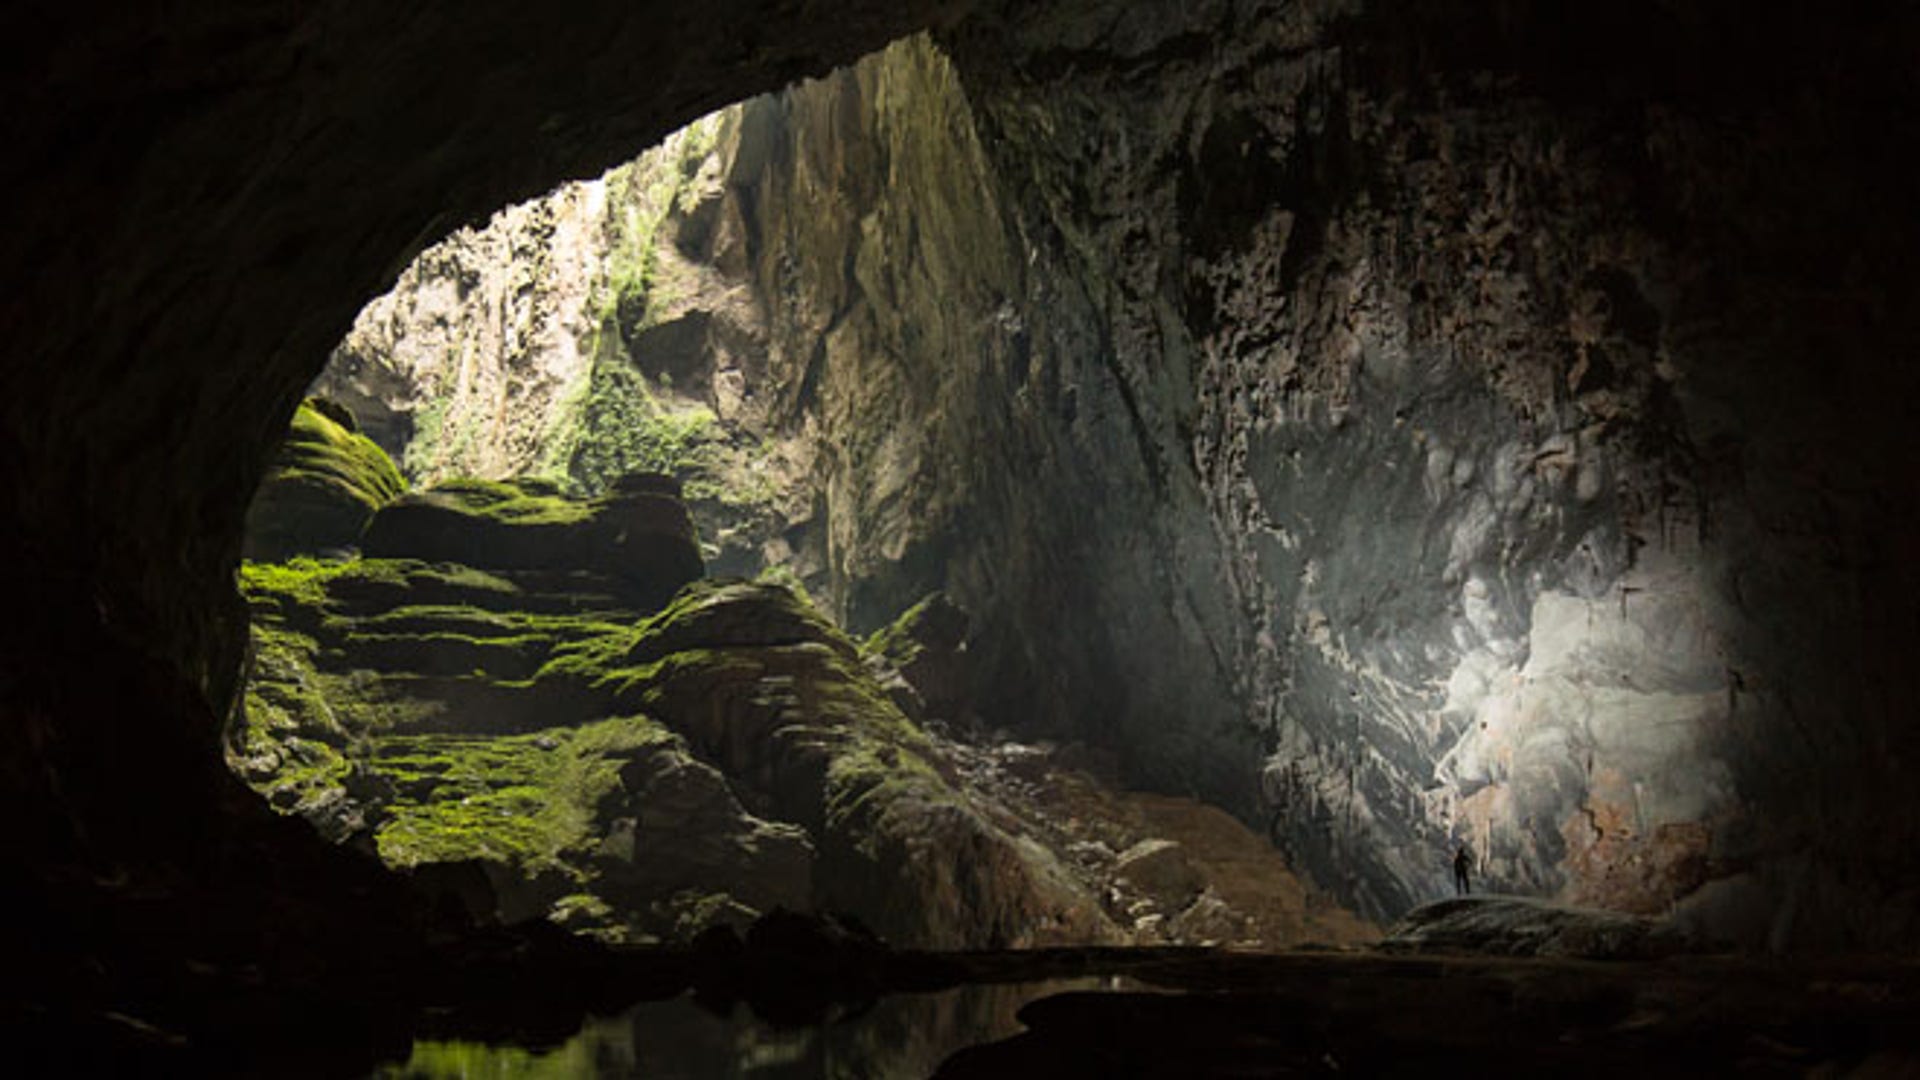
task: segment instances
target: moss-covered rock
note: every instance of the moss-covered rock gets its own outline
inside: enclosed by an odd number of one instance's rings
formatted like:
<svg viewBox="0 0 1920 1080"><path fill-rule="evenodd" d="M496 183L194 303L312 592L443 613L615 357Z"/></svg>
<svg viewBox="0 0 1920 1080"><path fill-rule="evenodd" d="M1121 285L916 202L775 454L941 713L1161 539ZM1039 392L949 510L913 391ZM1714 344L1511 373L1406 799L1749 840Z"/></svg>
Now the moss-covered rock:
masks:
<svg viewBox="0 0 1920 1080"><path fill-rule="evenodd" d="M382 509L367 529L363 547L370 556L450 562L495 571L581 572L601 575L621 593L626 603L648 609L661 605L682 586L702 576L703 566L695 530L683 502L663 484L632 482L592 501L564 497L550 480L522 479L511 481L453 480L401 499Z"/></svg>
<svg viewBox="0 0 1920 1080"><path fill-rule="evenodd" d="M501 918L556 911L577 929L616 939L685 936L717 921L737 922L775 906L850 911L905 945L985 946L1102 939L1109 931L1094 900L1041 849L994 824L954 782L934 743L892 703L862 662L858 647L796 591L774 582L695 582L649 618L634 610L557 611L550 588L567 580L558 570L492 573L407 559L248 565L241 578L255 614L255 662L234 765L282 809L306 815L338 839L359 831L389 863L453 881L483 873L488 887L456 889L462 897L485 896ZM490 504L550 496L520 490Z"/></svg>
<svg viewBox="0 0 1920 1080"><path fill-rule="evenodd" d="M357 543L374 513L406 492L406 481L385 451L361 433L351 413L343 406L321 398L309 398L298 407L274 468L258 490L248 513L246 554L253 559L275 559L347 548Z"/></svg>
<svg viewBox="0 0 1920 1080"><path fill-rule="evenodd" d="M949 776L933 742L899 711L863 666L853 643L795 592L779 584L736 582L694 585L635 633L631 645L604 676L629 703L683 734L696 752L725 771L749 809L806 826L820 851L812 900L817 908L852 912L893 941L925 946L976 947L1106 939L1112 932L1090 896L1040 846L1010 835L987 818Z"/></svg>
<svg viewBox="0 0 1920 1080"><path fill-rule="evenodd" d="M895 702L914 719L959 720L967 710L969 668L966 641L970 618L942 592L932 593L915 604L891 624L871 634L861 647L870 667Z"/></svg>

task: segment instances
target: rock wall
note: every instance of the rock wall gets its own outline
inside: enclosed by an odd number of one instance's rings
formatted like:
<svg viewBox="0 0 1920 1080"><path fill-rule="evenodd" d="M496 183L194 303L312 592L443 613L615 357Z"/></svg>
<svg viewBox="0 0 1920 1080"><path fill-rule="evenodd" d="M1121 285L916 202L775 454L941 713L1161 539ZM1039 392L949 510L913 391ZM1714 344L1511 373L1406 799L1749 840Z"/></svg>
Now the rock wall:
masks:
<svg viewBox="0 0 1920 1080"><path fill-rule="evenodd" d="M1230 686L1235 717L1203 700L1117 718L1143 778L1166 787L1190 783L1243 812L1258 804L1317 874L1375 913L1439 893L1449 838L1470 841L1492 886L1698 920L1711 933L1778 946L1877 942L1910 936L1912 814L1898 807L1913 741L1887 691L1913 638L1909 612L1912 475L1886 441L1914 387L1897 318L1914 285L1880 225L1906 214L1881 155L1915 130L1892 113L1885 43L1912 25L1802 39L1797 23L1744 13L1639 10L1554 18L1459 6L1216 4L1131 6L1125 16L1031 13L951 42L995 163L1029 231L1059 236L1064 271L1100 300L1109 377L1160 498L1146 517L1088 498L1074 512L1167 553L1173 580L1104 575L1156 631L1112 643L1122 672L1172 666L1176 684ZM1234 737L1207 733L1209 720L1263 741L1261 770ZM1144 642L1204 639L1213 656L1187 658Z"/></svg>
<svg viewBox="0 0 1920 1080"><path fill-rule="evenodd" d="M1497 447L1539 448L1575 414L1540 410L1568 381L1649 391L1626 436L1602 432L1599 525L1614 517L1634 565L1602 562L1595 584L1648 630L1690 622L1634 614L1648 580L1691 582L1712 635L1623 634L1640 651L1685 641L1668 696L1709 745L1683 751L1731 776L1692 823L1669 808L1632 827L1706 825L1715 876L1749 872L1755 903L1695 894L1717 922L1784 945L1910 940L1912 737L1897 696L1914 643L1914 480L1901 444L1911 410L1914 276L1908 265L1912 15L1864 8L1829 19L1730 5L1618 4L1568 17L1515 4L1355 5L1020 5L948 34L990 176L1006 226L962 238L1009 250L1007 309L979 309L1007 344L979 355L1018 379L941 376L941 398L979 453L937 460L938 475L1035 478L984 484L961 551L904 542L875 566L945 567L1004 651L982 667L1002 714L1031 724L1125 731L1134 774L1260 815L1257 801L1328 806L1282 820L1324 875L1383 906L1429 882L1422 840L1473 816L1471 778L1502 763L1494 737L1458 756L1430 811L1416 770L1332 759L1342 678L1291 620L1304 589L1277 555L1257 564L1264 523L1234 516L1282 490L1276 446L1231 412L1286 419L1260 374L1297 345L1302 437L1397 439L1368 380L1429 355L1489 410L1484 429L1463 404L1450 454L1482 479ZM122 910L103 881L152 881L178 871L218 895L324 896L291 839L222 779L213 748L241 655L244 616L229 586L244 507L301 392L360 305L424 242L507 201L602 167L698 113L869 49L931 18L929 5L841 2L826 20L809 4L579 4L563 20L500 6L203 7L190 12L21 4L0 17L10 47L4 334L18 361L0 368L8 594L25 613L6 633L0 773L20 837L7 877L52 913L82 893ZM1475 642L1435 640L1442 617L1406 610L1405 654L1436 676L1483 647L1499 676L1534 664L1491 647L1553 625L1558 671L1580 654L1574 570L1555 538L1515 581L1507 558L1476 555L1488 590ZM1577 860L1548 864L1556 828L1499 813L1485 855L1512 880L1569 875ZM1544 737L1555 808L1633 784L1627 753L1617 781ZM1400 762L1391 694L1354 678L1363 743ZM265 945L273 927L210 921L185 900L175 921ZM1715 641L1729 653L1724 712L1701 716ZM1323 602L1328 639L1373 671L1383 664ZM1245 296L1221 306L1225 261L1256 253ZM1344 552L1332 506L1319 507L1313 545ZM1628 835L1598 811L1594 860ZM883 580L856 609L891 607ZM1461 264L1407 268L1438 251Z"/></svg>
<svg viewBox="0 0 1920 1080"><path fill-rule="evenodd" d="M1846 63L1809 60L1787 24L1743 16L1735 46L1715 53L1712 18L1653 11L1552 20L1476 10L1225 3L1131 6L1124 15L1045 8L976 19L935 47L915 42L731 116L702 196L668 215L688 291L677 315L713 328L694 384L731 423L782 440L786 502L755 554L798 565L850 626L869 627L936 587L970 609L975 704L990 723L1114 745L1135 783L1204 797L1268 828L1290 854L1363 910L1390 916L1443 890L1452 843L1470 843L1492 887L1683 918L1747 943L1853 944L1908 936L1910 813L1892 813L1911 743L1885 690L1914 627L1893 597L1910 595L1911 479L1885 438L1912 378L1881 358L1903 339L1889 315L1913 289L1877 220L1901 217L1872 133L1913 131L1885 113L1885 58L1867 38L1824 41ZM1659 47L1631 71L1611 63L1652 36Z"/></svg>

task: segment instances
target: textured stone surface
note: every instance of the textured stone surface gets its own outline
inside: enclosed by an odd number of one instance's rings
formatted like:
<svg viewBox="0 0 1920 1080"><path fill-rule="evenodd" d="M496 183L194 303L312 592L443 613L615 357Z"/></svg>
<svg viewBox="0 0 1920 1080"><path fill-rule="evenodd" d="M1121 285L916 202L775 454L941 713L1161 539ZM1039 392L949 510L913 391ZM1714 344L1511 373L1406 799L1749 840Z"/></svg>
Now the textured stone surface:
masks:
<svg viewBox="0 0 1920 1080"><path fill-rule="evenodd" d="M1887 941L1907 936L1914 816L1898 808L1912 742L1882 694L1908 638L1910 510L1913 476L1890 450L1893 402L1911 399L1910 367L1883 362L1911 339L1871 314L1913 290L1877 220L1904 220L1907 201L1878 179L1879 147L1915 132L1885 111L1884 37L1823 41L1854 60L1829 70L1817 105L1798 92L1812 49L1785 22L1743 17L1741 47L1724 53L1711 21L1648 11L1517 22L1446 4L1412 13L1338 5L1134 5L1125 19L1060 11L1016 17L1013 38L960 35L953 43L992 156L1029 232L1058 238L1062 278L1093 283L1115 411L1105 429L1135 437L1154 511L1080 497L1078 512L1157 558L1145 573L1097 556L1085 561L1133 616L1103 615L1116 671L1164 671L1166 705L1135 689L1115 717L1138 776L1174 789L1190 784L1246 814L1258 803L1301 860L1367 911L1392 912L1443 889L1447 839L1469 839L1495 885L1646 912L1666 911L1712 877L1729 883L1709 921L1739 907L1771 923L1773 944ZM1657 24L1663 52L1635 73L1585 77L1593 46L1641 40Z"/></svg>
<svg viewBox="0 0 1920 1080"><path fill-rule="evenodd" d="M626 340L632 365L784 448L780 505L741 536L740 559L788 563L858 630L940 587L969 611L970 707L991 724L1116 747L1131 782L1206 798L1262 826L1298 864L1370 914L1391 916L1444 891L1451 845L1468 841L1495 886L1725 927L1750 944L1895 939L1908 935L1910 814L1893 812L1912 741L1882 692L1915 628L1893 597L1911 595L1912 499L1892 436L1911 337L1884 316L1913 291L1896 243L1872 223L1909 212L1877 167L1880 139L1912 140L1912 125L1884 111L1894 77L1877 42L1836 32L1824 45L1852 62L1818 68L1785 22L1742 14L1739 46L1721 51L1709 18L1651 9L1509 20L1472 7L1227 3L1017 7L865 61L854 70L728 111L685 199L661 218L674 293L656 328ZM1588 65L1588 45L1638 49L1647 26L1663 44L1632 72Z"/></svg>
<svg viewBox="0 0 1920 1080"><path fill-rule="evenodd" d="M601 579L588 585L626 594L637 611L658 610L683 586L702 577L704 569L692 522L679 496L648 490L637 483L590 501L567 499L539 481L493 482L456 481L403 497L381 509L367 527L362 546L369 556L455 563L483 569L587 574Z"/></svg>
<svg viewBox="0 0 1920 1080"><path fill-rule="evenodd" d="M361 433L353 413L324 399L308 398L298 410L271 473L263 481L248 509L246 557L273 560L356 547L373 514L405 492L407 484L385 451Z"/></svg>
<svg viewBox="0 0 1920 1080"><path fill-rule="evenodd" d="M1322 878L1384 910L1436 886L1440 834L1471 826L1494 873L1548 890L1603 888L1651 906L1672 893L1600 868L1645 856L1685 883L1703 825L1712 877L1687 908L1782 947L1913 940L1912 729L1899 702L1915 646L1915 481L1903 446L1914 392L1911 245L1912 13L1629 3L1549 16L1506 6L1217 4L1025 5L948 37L976 113L987 173L948 168L954 206L1018 206L1014 227L942 229L1012 287L1008 319L967 320L994 311L896 216L873 236L955 303L934 347L898 358L939 383L901 399L983 405L929 439L943 486L979 482L969 549L947 552L906 484L856 485L916 473L910 423L860 449L835 501L892 543L828 530L847 609L885 618L941 576L1002 651L978 668L1035 727L1117 732L1136 775L1255 814L1266 795ZM82 3L7 7L4 308L0 443L7 593L21 612L5 635L0 768L15 836L6 880L36 911L23 979L95 987L94 964L45 959L48 943L92 939L107 957L275 955L268 982L323 969L364 988L352 958L397 905L325 881L341 864L270 819L213 760L242 655L243 613L228 586L245 505L302 390L359 306L426 240L562 178L601 168L698 112L852 55L924 20L929 5L842 2L832 15L796 4L576 4L567 19L510 5L209 5L188 12ZM1502 514L1517 513L1520 472L1551 473L1547 441L1600 424L1601 504L1633 562L1603 544L1582 571L1577 532L1546 528L1542 550L1465 542L1465 577L1436 586L1426 556L1369 574L1374 518L1288 497L1294 433L1304 466L1415 460L1407 441L1457 413L1452 457ZM1650 694L1629 686L1646 655L1503 701L1539 611L1569 595L1617 616L1661 664ZM1546 691L1601 697L1594 761L1545 737L1464 704L1408 746L1410 688L1447 702L1462 667L1461 699L1511 709ZM1081 619L1075 655L1031 657L1023 632L1067 612ZM1578 518L1580 470L1570 496L1538 475L1529 513ZM1483 510L1389 535L1474 539ZM94 1004L155 981L110 964ZM1462 772L1439 775L1431 810L1421 768L1460 747ZM1398 429L1393 413L1430 361L1437 378ZM859 385L890 385L836 363L811 384ZM160 1018L201 1033L222 1025L180 1003ZM1380 493L1374 471L1323 487ZM913 279L869 272L873 296ZM1642 615L1650 583L1676 599ZM1371 600L1408 580L1413 601Z"/></svg>
<svg viewBox="0 0 1920 1080"><path fill-rule="evenodd" d="M1651 919L1609 911L1558 906L1527 898L1482 896L1453 898L1421 905L1389 929L1381 948L1388 951L1481 953L1491 955L1562 957L1601 960L1652 960L1684 951L1690 946L1684 938Z"/></svg>
<svg viewBox="0 0 1920 1080"><path fill-rule="evenodd" d="M0 13L8 154L0 172L0 326L14 359L0 368L0 494L9 522L1 561L9 598L35 618L9 621L0 655L0 806L16 829L3 872L9 908L62 914L17 923L6 933L18 983L87 1015L138 1015L154 1028L216 1042L266 1028L207 1005L214 998L278 1017L289 1038L333 1059L367 1052L382 1005L366 995L414 953L415 911L349 854L326 850L302 824L278 820L219 764L219 736L239 687L247 618L232 585L244 512L304 389L360 308L430 239L562 180L600 170L704 111L846 60L926 22L932 4L845 2L824 20L801 4L577 3L559 17L510 4L336 5L213 3L180 10L27 2ZM259 982L306 987L297 1008ZM294 1017L324 1015L331 1030L300 1033ZM72 1039L122 1049L146 1036Z"/></svg>

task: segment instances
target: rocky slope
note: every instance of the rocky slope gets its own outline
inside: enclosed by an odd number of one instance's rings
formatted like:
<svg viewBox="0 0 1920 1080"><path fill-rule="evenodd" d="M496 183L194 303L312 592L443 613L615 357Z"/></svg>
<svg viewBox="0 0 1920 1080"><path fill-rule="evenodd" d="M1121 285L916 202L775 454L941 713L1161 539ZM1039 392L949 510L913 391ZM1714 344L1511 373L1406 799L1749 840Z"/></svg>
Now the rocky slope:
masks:
<svg viewBox="0 0 1920 1080"><path fill-rule="evenodd" d="M968 686L991 724L1115 748L1130 783L1203 797L1272 832L1318 879L1377 916L1441 892L1451 842L1470 841L1495 886L1647 914L1674 911L1744 941L1867 940L1905 935L1907 815L1880 816L1904 729L1854 666L1878 663L1899 613L1849 585L1869 566L1905 582L1896 535L1845 542L1815 521L1868 521L1899 456L1844 441L1841 413L1783 408L1785 397L1822 398L1812 347L1891 400L1902 391L1873 361L1871 266L1894 266L1893 247L1860 246L1857 285L1831 287L1796 254L1822 245L1785 206L1806 191L1844 222L1862 223L1883 195L1855 187L1856 127L1789 110L1756 52L1749 98L1694 82L1684 59L1705 24L1662 15L1671 51L1629 80L1583 84L1565 66L1584 41L1640 40L1623 15L1547 27L1450 8L1400 20L1351 4L1135 4L1124 16L1044 7L974 20L943 42L908 41L830 78L729 110L671 150L671 198L645 200L647 286L612 304L597 354L641 397L711 410L731 444L774 448L776 491L750 529L716 521L743 566L790 562L850 626L873 627L931 588L945 588L975 619ZM1805 331L1760 332L1787 311L1810 312ZM1734 250L1765 273L1735 275L1723 254ZM1842 901L1839 880L1878 884Z"/></svg>
<svg viewBox="0 0 1920 1080"><path fill-rule="evenodd" d="M455 926L541 917L612 941L688 940L715 924L739 927L773 908L849 912L896 944L947 948L1160 941L1259 944L1366 937L1370 930L1304 889L1264 844L1226 816L1174 800L1144 809L1041 748L997 746L989 751L922 729L962 710L963 613L936 599L920 605L862 650L785 584L705 583L693 529L672 477L630 473L593 500L566 498L550 482L450 480L402 496L396 491L353 533L298 500L322 419L344 432L354 421L345 409L316 398L288 438L283 471L261 489L252 520L283 548L330 555L245 564L241 582L253 613L252 658L241 717L229 735L229 763L278 809L307 818L331 841L364 848L411 877ZM363 439L342 442L370 473L385 455ZM335 491L335 503L364 510L359 491Z"/></svg>

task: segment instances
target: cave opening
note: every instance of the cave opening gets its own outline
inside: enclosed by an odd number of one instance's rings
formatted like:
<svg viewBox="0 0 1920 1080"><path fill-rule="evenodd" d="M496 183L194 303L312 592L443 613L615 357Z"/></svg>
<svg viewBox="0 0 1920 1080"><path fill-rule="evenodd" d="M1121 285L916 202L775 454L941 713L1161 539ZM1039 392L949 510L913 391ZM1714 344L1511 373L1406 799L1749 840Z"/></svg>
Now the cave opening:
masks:
<svg viewBox="0 0 1920 1080"><path fill-rule="evenodd" d="M891 1069L817 1025L890 991L1098 972L1143 982L1034 1002L1012 1041L947 1058L915 1035L975 1008L1010 1035L1019 993L875 1014L901 1072L1125 1067L1160 1076L1332 1067L1380 1072L1526 1031L1516 1062L1551 1069L1911 1066L1916 890L1915 737L1899 689L1920 634L1916 479L1903 441L1915 384L1911 243L1911 13L1878 10L1820 23L1725 5L1614 4L1606 13L1463 4L892 4L847 0L844 26L797 4L583 5L578 20L354 6L195 15L8 12L6 40L51 46L9 66L8 273L3 449L10 596L0 707L13 980L0 1006L30 1060L256 1071L293 1045L321 1054L314 1071L360 1072L429 1028L548 1046L595 1008L690 987L816 1027L813 1036L753 1035L800 1074ZM604 1026L548 1064L585 1072L698 1023L691 1013ZM480 221L489 209L605 167L686 122L654 156ZM1400 919L1389 943L1360 952L1235 953L1368 936ZM851 916L766 924L751 917L791 905ZM444 1045L402 1070L456 1069L466 1050ZM1714 1001L1706 1031L1672 1001ZM1476 898L1451 899L1460 856Z"/></svg>
<svg viewBox="0 0 1920 1080"><path fill-rule="evenodd" d="M297 410L286 441L251 505L239 582L253 619L246 685L226 738L229 764L276 808L309 821L330 841L370 852L474 925L542 919L614 945L684 944L781 909L846 915L897 947L990 948L1104 945L1282 947L1367 941L1378 934L1279 854L1295 821L1241 821L1186 789L1154 793L1124 783L1121 742L1089 723L1085 701L1062 719L1007 705L1039 696L1000 657L1019 650L1040 670L1064 668L1086 630L1071 611L1043 630L1008 617L989 585L949 566L998 555L966 534L1003 527L981 503L1008 493L980 439L981 401L954 400L957 384L1015 399L1072 376L1027 330L1030 294L1062 287L985 236L1010 230L967 98L946 55L922 35L835 73L698 118L634 160L501 212L423 251L359 317ZM1076 510L1057 503L1029 526L1043 536Z"/></svg>

